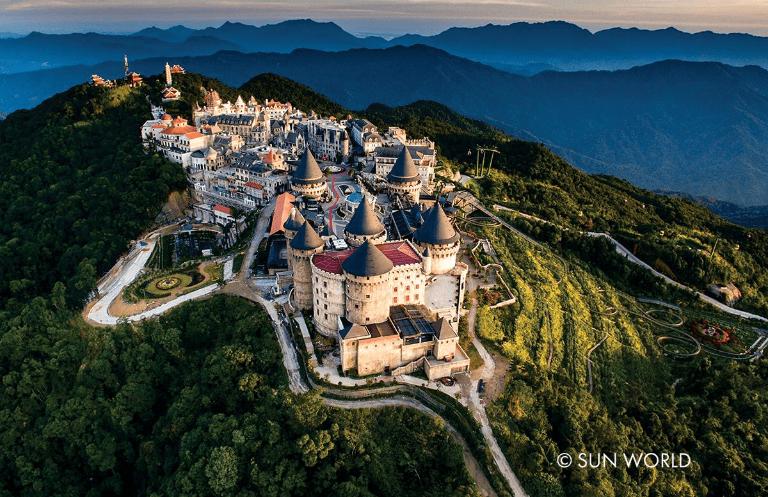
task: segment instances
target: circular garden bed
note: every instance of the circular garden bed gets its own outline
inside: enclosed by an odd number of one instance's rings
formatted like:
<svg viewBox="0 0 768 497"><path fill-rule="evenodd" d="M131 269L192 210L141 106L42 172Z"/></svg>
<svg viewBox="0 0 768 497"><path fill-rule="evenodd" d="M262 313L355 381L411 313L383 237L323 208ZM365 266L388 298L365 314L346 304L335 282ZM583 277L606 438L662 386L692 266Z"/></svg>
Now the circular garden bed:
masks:
<svg viewBox="0 0 768 497"><path fill-rule="evenodd" d="M150 280L143 287L144 292L148 297L155 298L161 298L166 297L177 291L195 285L204 278L196 271L193 272L181 272L164 275Z"/></svg>

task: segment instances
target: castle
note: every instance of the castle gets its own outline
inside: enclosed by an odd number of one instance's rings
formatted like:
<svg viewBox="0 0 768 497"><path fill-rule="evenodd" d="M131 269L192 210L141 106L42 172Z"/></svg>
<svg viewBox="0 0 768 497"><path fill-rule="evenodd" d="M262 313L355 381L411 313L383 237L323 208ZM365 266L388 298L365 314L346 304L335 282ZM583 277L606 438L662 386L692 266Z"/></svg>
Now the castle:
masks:
<svg viewBox="0 0 768 497"><path fill-rule="evenodd" d="M399 375L423 368L430 379L468 371L469 359L458 343L457 327L464 295L468 267L457 260L461 238L438 201L422 214L423 222L410 239L388 240L387 230L368 199L364 197L343 231L348 248L339 251L331 248L297 209L293 208L283 226L288 245L287 253L294 283L293 302L298 309L311 313L316 330L323 335L337 339L340 346L342 371L365 375L386 372ZM391 196L404 198L419 208L420 176L407 150L404 146L389 176ZM306 152L292 179L294 193L314 197L328 186L310 152Z"/></svg>

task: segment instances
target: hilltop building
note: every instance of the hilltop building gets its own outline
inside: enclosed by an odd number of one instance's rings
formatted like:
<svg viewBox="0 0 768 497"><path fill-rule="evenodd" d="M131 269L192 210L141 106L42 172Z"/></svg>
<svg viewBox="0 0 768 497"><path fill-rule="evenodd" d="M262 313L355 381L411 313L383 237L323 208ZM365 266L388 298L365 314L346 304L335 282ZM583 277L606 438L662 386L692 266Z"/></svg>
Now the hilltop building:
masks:
<svg viewBox="0 0 768 497"><path fill-rule="evenodd" d="M349 248L342 250L326 250L322 239L306 220L297 228L300 213L293 211L284 224L286 236L290 240L289 265L294 270L294 300L297 307L305 312L311 309L315 327L321 334L336 338L340 345L342 370L355 370L362 375L385 372L409 372L423 367L431 379L469 370L468 357L458 344L458 337L455 331L464 296L465 281L468 267L456 261L459 247L458 235L439 204L424 215L424 223L419 229L418 241L398 240L386 241L386 230L369 201L363 199L344 231Z"/></svg>
<svg viewBox="0 0 768 497"><path fill-rule="evenodd" d="M306 122L306 135L307 145L315 155L323 160L335 160L339 158L344 161L348 158L350 150L349 137L345 126L339 123L334 119L311 119Z"/></svg>
<svg viewBox="0 0 768 497"><path fill-rule="evenodd" d="M172 76L173 72L169 64L166 62L164 70L165 74L166 83L165 87L162 92L162 101L165 102L178 100L181 96L181 92L177 89L172 86ZM173 67L179 67L178 65Z"/></svg>
<svg viewBox="0 0 768 497"><path fill-rule="evenodd" d="M393 166L387 175L387 181L390 195L401 200L407 205L413 205L418 204L421 190L421 177L407 147L403 146Z"/></svg>
<svg viewBox="0 0 768 497"><path fill-rule="evenodd" d="M374 170L375 174L381 178L387 178L394 166L403 149L407 148L412 160L418 171L422 185L431 189L435 179L435 174L434 170L436 161L436 155L433 142L429 142L432 146L428 144L424 145L385 145L375 148L373 154Z"/></svg>
<svg viewBox="0 0 768 497"><path fill-rule="evenodd" d="M344 232L346 241L349 246L357 247L370 240L374 243L380 243L385 241L387 237L387 232L385 227L380 220L374 210L373 204L367 199L363 198L345 228Z"/></svg>
<svg viewBox="0 0 768 497"><path fill-rule="evenodd" d="M292 175L291 182L291 186L295 194L308 198L315 199L320 198L323 194L327 192L327 185L325 177L309 147L304 153Z"/></svg>

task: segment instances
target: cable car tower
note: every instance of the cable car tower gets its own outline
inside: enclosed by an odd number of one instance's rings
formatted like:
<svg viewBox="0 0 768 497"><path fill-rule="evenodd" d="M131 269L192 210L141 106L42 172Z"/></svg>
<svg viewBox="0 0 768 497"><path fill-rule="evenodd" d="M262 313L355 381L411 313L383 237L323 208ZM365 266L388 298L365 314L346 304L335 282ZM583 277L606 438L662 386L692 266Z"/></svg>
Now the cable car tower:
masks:
<svg viewBox="0 0 768 497"><path fill-rule="evenodd" d="M500 153L499 151L493 148L476 146L476 160L475 177L483 177L491 173L493 160L495 155ZM486 159L490 156L488 163L487 172L486 169ZM480 159L482 154L482 160Z"/></svg>

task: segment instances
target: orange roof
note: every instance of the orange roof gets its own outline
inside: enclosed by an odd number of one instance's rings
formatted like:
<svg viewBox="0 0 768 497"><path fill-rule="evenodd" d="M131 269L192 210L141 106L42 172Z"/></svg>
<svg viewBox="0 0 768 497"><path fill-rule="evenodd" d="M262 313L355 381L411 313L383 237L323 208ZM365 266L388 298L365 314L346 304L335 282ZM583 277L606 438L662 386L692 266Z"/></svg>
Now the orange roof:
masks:
<svg viewBox="0 0 768 497"><path fill-rule="evenodd" d="M165 129L167 126L161 123L156 123L151 126L151 127L155 129Z"/></svg>
<svg viewBox="0 0 768 497"><path fill-rule="evenodd" d="M164 130L161 134L172 135L184 135L190 133L196 132L198 130L193 126L181 126L177 127L171 127Z"/></svg>
<svg viewBox="0 0 768 497"><path fill-rule="evenodd" d="M265 164L272 164L274 161L274 155L272 149L269 149L269 150L262 159Z"/></svg>
<svg viewBox="0 0 768 497"><path fill-rule="evenodd" d="M189 132L185 134L186 137L190 139L193 139L205 136L201 133L196 131L192 132Z"/></svg>
<svg viewBox="0 0 768 497"><path fill-rule="evenodd" d="M171 121L172 119L171 115L170 115L166 113L162 116L162 120L164 120Z"/></svg>
<svg viewBox="0 0 768 497"><path fill-rule="evenodd" d="M177 116L174 120L173 118L173 123L183 123L187 122L187 120L182 118L181 116Z"/></svg>
<svg viewBox="0 0 768 497"><path fill-rule="evenodd" d="M283 230L283 226L290 215L291 210L296 197L289 192L284 192L277 197L275 209L272 217L270 229L270 235Z"/></svg>
<svg viewBox="0 0 768 497"><path fill-rule="evenodd" d="M245 183L245 186L248 187L261 190L262 189L264 188L263 185L257 182L250 181Z"/></svg>
<svg viewBox="0 0 768 497"><path fill-rule="evenodd" d="M216 211L229 215L233 214L232 213L232 209L221 204L217 204L213 206L213 210Z"/></svg>

